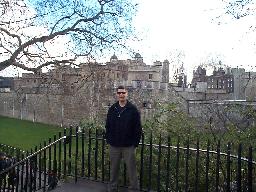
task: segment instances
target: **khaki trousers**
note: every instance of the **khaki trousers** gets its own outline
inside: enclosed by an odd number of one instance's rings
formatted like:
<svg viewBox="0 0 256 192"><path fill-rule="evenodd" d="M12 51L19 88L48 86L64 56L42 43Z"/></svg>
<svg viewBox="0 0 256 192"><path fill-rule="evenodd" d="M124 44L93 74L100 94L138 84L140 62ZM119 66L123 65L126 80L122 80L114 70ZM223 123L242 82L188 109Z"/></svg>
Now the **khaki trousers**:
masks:
<svg viewBox="0 0 256 192"><path fill-rule="evenodd" d="M130 187L130 191L138 191L139 189L139 184L137 174L136 166L135 151L135 147L131 146L132 147L117 147L109 146L110 162L110 181L108 189L110 189L107 191L116 191L118 186L118 181L119 175L120 163L122 158L122 156L124 160L126 165L129 178Z"/></svg>

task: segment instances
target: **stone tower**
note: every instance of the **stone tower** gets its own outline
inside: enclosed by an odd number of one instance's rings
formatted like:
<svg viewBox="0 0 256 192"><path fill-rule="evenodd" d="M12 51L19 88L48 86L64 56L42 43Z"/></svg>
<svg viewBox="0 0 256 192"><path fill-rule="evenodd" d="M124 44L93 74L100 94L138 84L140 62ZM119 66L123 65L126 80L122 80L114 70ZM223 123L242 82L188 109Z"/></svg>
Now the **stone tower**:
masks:
<svg viewBox="0 0 256 192"><path fill-rule="evenodd" d="M170 64L168 60L164 60L164 61L162 65L162 82L167 83L169 83L169 66Z"/></svg>

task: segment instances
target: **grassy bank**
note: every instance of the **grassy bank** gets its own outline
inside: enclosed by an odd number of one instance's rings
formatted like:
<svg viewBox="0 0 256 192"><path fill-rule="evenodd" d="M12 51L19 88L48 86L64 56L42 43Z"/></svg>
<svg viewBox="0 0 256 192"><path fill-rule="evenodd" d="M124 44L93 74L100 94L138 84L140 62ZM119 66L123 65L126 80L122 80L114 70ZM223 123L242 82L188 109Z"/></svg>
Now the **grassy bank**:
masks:
<svg viewBox="0 0 256 192"><path fill-rule="evenodd" d="M42 123L35 123L30 121L22 120L6 117L0 116L0 143L6 144L12 146L20 148L24 150L28 150L32 148L36 145L38 145L42 142L53 136L54 134L58 134L59 131L62 131L62 128L56 126L44 124Z"/></svg>

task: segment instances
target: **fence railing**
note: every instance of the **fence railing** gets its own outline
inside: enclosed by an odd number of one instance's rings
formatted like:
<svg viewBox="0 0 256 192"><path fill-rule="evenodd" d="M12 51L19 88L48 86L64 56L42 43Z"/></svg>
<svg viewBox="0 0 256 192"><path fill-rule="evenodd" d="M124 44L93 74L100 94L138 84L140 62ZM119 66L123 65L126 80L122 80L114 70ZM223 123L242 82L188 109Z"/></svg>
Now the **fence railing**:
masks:
<svg viewBox="0 0 256 192"><path fill-rule="evenodd" d="M200 149L200 142L198 141L194 144L188 141L182 142L178 139L173 146L171 143L171 137L161 137L157 139L153 138L152 134L143 134L141 141L136 153L138 174L140 182L140 189L143 191L248 191L250 192L255 191L256 175L255 169L256 163L253 159L253 148L244 149L241 144L234 150L229 142L225 149L221 149L220 141L214 146L208 142L205 149ZM104 138L104 132L99 130L83 129L79 131L78 127L66 129L60 134L52 139L51 138L41 146L30 153L26 158L18 157L20 161L0 174L3 181L1 185L2 189L12 187L12 189L25 189L29 191L35 191L42 188L46 189L52 174L59 178L73 177L76 182L78 178L84 178L108 183L110 175L110 167L108 150L108 146ZM122 162L120 170L120 185L127 186L128 182L126 166ZM13 181L9 180L10 170L14 170L17 177L15 185L11 185Z"/></svg>
<svg viewBox="0 0 256 192"><path fill-rule="evenodd" d="M44 141L44 147L40 146L38 151L36 146L35 152L31 151L30 153L27 152L26 154L22 153L16 153L16 156L11 157L14 159L11 165L4 170L0 172L0 191L36 191L43 188L46 192L46 187L49 183L49 180L54 180L55 174L54 169L53 172L50 166L47 168L46 166L51 164L50 153L47 156L47 150L51 150L52 146L56 150L56 144L66 139L66 135L56 140L55 136L55 140L47 145ZM56 162L53 162L56 168Z"/></svg>

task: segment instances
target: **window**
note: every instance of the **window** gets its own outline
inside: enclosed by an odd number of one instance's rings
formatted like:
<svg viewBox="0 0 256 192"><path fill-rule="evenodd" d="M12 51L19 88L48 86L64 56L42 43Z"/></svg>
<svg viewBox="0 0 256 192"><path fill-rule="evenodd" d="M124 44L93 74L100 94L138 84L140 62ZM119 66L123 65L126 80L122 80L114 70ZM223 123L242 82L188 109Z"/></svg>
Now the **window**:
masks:
<svg viewBox="0 0 256 192"><path fill-rule="evenodd" d="M149 74L149 79L152 80L153 78L153 74Z"/></svg>

